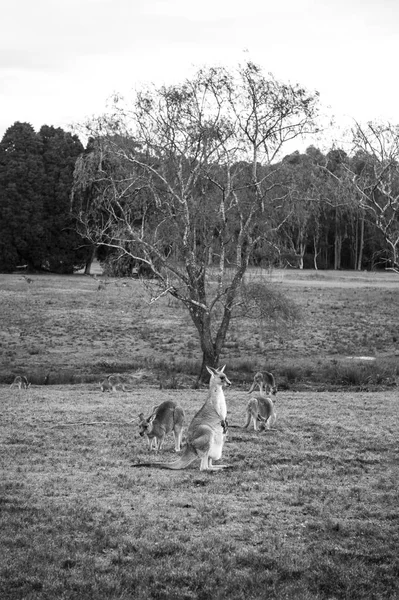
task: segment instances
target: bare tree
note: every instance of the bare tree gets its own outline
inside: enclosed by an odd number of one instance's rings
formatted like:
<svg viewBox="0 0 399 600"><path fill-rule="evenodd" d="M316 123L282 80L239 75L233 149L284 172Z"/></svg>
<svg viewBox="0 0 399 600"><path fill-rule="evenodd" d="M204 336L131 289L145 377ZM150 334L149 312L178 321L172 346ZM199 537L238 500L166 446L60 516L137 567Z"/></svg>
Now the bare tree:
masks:
<svg viewBox="0 0 399 600"><path fill-rule="evenodd" d="M390 268L399 273L399 127L388 123L376 123L370 122L365 126L356 123L352 133L355 156L351 164L350 176L360 199L360 207L372 221L382 235L388 248Z"/></svg>
<svg viewBox="0 0 399 600"><path fill-rule="evenodd" d="M82 235L94 243L100 243L114 250L117 259L128 257L148 266L156 277L152 282L154 300L167 292L185 305L198 332L203 358L199 380L207 380L206 365L217 367L242 281L255 245L279 224L274 222L274 210L278 201L273 191L274 185L267 168L288 141L314 130L318 98L300 87L280 83L270 76L265 77L258 66L248 62L233 72L220 68L200 70L196 77L180 85L140 90L130 106L117 102L114 113L89 124L94 141L92 151L82 156L76 165L73 205L79 217ZM85 194L89 187L95 190L88 203Z"/></svg>

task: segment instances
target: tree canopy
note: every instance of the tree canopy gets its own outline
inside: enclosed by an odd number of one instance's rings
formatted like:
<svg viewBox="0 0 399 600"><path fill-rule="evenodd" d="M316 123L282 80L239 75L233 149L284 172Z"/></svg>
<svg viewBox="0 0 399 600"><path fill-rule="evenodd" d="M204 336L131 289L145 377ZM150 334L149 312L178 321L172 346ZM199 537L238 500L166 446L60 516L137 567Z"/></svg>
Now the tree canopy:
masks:
<svg viewBox="0 0 399 600"><path fill-rule="evenodd" d="M70 198L75 160L84 150L79 138L58 128L43 126L37 134L29 123L17 122L6 131L0 145L0 270L11 271L21 265L26 265L31 271L44 269L60 272L71 272L75 266L85 261L85 249L80 249L82 242L76 231L76 226L70 210Z"/></svg>

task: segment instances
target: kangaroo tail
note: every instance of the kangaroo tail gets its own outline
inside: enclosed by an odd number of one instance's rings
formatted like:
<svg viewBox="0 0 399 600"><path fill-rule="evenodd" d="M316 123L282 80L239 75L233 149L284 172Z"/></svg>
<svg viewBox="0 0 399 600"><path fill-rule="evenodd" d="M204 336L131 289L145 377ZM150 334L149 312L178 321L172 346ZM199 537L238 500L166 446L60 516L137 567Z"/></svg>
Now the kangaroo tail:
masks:
<svg viewBox="0 0 399 600"><path fill-rule="evenodd" d="M165 469L178 470L182 470L188 466L197 458L197 454L192 446L186 445L185 449L183 453L179 458L172 462L168 463L155 462L143 463L134 463L130 466L135 467L149 467Z"/></svg>

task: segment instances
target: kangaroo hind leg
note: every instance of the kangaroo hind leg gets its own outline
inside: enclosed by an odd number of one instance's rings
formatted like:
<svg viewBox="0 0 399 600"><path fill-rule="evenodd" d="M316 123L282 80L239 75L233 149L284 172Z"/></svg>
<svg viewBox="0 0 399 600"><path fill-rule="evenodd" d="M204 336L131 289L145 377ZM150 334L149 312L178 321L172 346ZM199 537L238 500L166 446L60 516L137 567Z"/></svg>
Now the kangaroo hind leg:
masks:
<svg viewBox="0 0 399 600"><path fill-rule="evenodd" d="M161 451L165 438L165 434L163 433L155 438L156 440L155 446L156 450L157 453Z"/></svg>
<svg viewBox="0 0 399 600"><path fill-rule="evenodd" d="M200 471L215 471L220 470L227 467L225 466L227 465L213 465L212 463L212 459L207 455L205 455L201 458Z"/></svg>
<svg viewBox="0 0 399 600"><path fill-rule="evenodd" d="M178 452L181 450L183 428L178 426L175 426L173 433L174 434L175 444L175 451Z"/></svg>
<svg viewBox="0 0 399 600"><path fill-rule="evenodd" d="M226 468L227 468L227 465L223 465L217 464L219 465L213 465L212 460L212 458L208 458L208 470L214 471L219 470Z"/></svg>

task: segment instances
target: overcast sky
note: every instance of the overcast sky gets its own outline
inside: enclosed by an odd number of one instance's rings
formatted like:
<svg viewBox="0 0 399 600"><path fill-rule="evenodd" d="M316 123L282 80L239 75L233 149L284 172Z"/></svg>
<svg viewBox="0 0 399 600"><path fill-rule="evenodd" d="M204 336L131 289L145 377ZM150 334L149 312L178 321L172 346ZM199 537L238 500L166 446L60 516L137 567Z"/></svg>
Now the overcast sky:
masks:
<svg viewBox="0 0 399 600"><path fill-rule="evenodd" d="M248 58L282 81L300 84L320 92L322 101L342 123L350 123L352 118L362 121L383 118L399 124L399 81L397 63L399 52L399 0L166 0L8 0L3 4L0 26L0 138L15 121L30 122L36 131L44 124L68 128L72 124L103 112L108 98L115 92L125 93L142 83L153 82L157 84L178 82L193 74L197 68L206 65L234 66Z"/></svg>

